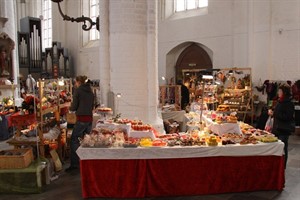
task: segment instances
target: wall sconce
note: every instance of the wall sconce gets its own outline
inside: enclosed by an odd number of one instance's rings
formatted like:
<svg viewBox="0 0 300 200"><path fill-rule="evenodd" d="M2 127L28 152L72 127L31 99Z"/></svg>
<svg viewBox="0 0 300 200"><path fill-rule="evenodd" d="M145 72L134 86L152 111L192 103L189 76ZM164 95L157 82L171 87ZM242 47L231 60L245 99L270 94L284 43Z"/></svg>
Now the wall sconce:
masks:
<svg viewBox="0 0 300 200"><path fill-rule="evenodd" d="M74 18L64 14L61 9L60 4L63 0L50 0L53 2L58 4L58 7L60 14L63 18L63 20L67 21L76 22L78 23L83 22L82 29L85 31L89 31L95 24L98 31L100 30L99 23L99 17L96 18L96 22L93 22L91 18L87 17L86 18L83 14L82 17L80 17ZM88 22L88 25L85 23Z"/></svg>
<svg viewBox="0 0 300 200"><path fill-rule="evenodd" d="M116 96L117 98L121 98L121 93L117 93Z"/></svg>

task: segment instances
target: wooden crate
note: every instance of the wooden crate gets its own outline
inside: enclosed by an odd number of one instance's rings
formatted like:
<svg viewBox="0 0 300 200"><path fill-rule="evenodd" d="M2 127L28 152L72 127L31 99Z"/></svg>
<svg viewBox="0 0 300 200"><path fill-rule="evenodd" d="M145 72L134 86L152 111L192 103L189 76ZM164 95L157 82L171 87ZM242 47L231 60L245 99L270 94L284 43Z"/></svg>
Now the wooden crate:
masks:
<svg viewBox="0 0 300 200"><path fill-rule="evenodd" d="M0 151L0 169L14 169L25 168L29 166L32 163L33 159L33 154L32 149L28 148L24 149L18 149L6 150ZM6 152L12 153L14 155L2 155L3 153L7 153ZM19 154L21 155L16 155L16 153Z"/></svg>

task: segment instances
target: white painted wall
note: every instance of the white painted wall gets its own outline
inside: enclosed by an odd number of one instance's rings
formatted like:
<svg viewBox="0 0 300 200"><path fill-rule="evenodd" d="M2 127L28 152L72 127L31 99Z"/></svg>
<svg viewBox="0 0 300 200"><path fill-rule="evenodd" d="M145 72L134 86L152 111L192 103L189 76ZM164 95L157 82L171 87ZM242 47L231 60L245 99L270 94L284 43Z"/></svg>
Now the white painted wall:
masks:
<svg viewBox="0 0 300 200"><path fill-rule="evenodd" d="M84 74L93 79L100 79L102 102L107 106L109 102L108 93L113 92L114 94L121 93L122 97L118 101L119 106L117 112L122 113L122 117L134 118L138 118L152 124L161 124L157 117L158 94L157 61L157 1L149 0L130 1L126 0L116 0L112 1L106 0L100 0L100 37L99 46L88 48L82 44L82 36L81 25L75 23L67 22L61 23L62 19L57 13L52 14L58 19L55 19L54 29L59 30L53 34L53 40L59 40L63 41L63 45L68 48L72 56L73 64L76 70L76 75ZM81 5L79 0L75 1L65 0L66 13L71 16L80 16Z"/></svg>
<svg viewBox="0 0 300 200"><path fill-rule="evenodd" d="M161 1L158 27L159 55L158 63L159 67L159 77L164 76L170 77L172 73L174 77L175 70L170 72L170 67L165 67L171 63L176 63L178 56L174 56L167 60L166 56L171 49L184 42L191 41L203 44L213 51L213 64L214 68L232 67L251 67L253 72L253 80L256 84L259 79L282 80L298 80L300 69L300 56L299 52L300 44L300 1L298 0L227 0L209 0L208 13L204 15L175 20L165 19L162 13L165 1Z"/></svg>
<svg viewBox="0 0 300 200"><path fill-rule="evenodd" d="M4 23L0 23L0 33L3 32L7 34L15 43L15 47L11 53L12 53L12 60L13 74L14 84L18 85L19 70L18 61L17 40L17 31L16 20L17 22L16 15L16 2L7 0L1 0L0 3L0 8L1 6L0 13L0 18L5 18L9 19ZM14 96L16 102L17 101L19 100L19 91L18 87L15 91L14 89L14 95L10 94L13 92L10 90L3 90L1 95L0 96L1 98L9 96Z"/></svg>

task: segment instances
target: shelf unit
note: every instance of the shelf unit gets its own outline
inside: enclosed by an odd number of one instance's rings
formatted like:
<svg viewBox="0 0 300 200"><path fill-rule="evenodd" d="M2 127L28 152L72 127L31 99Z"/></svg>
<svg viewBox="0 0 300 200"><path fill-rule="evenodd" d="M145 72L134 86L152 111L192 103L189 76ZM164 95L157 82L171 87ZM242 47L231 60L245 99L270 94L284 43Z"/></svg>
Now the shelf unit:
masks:
<svg viewBox="0 0 300 200"><path fill-rule="evenodd" d="M241 120L245 121L247 116L250 115L251 119L251 123L253 123L253 119L254 107L253 103L252 78L251 68L225 68L227 69L222 69L214 74L215 80L223 83L222 85L217 87L223 87L223 93L219 96L220 102L219 100L220 105L228 106L229 110L223 111L218 111L227 114L231 112L236 112ZM224 82L217 79L221 77L227 77ZM218 73L223 75L219 77Z"/></svg>
<svg viewBox="0 0 300 200"><path fill-rule="evenodd" d="M168 103L171 104L177 104L180 108L181 106L181 85L161 85L163 86L159 86L160 96L160 101L159 103L161 107L162 107Z"/></svg>
<svg viewBox="0 0 300 200"><path fill-rule="evenodd" d="M18 148L24 145L38 145L38 149L41 157L45 157L45 149L44 128L46 125L46 120L45 116L49 114L53 116L58 126L60 125L60 114L62 108L67 108L70 106L70 102L60 103L59 95L62 90L67 90L71 95L72 85L72 81L69 79L64 79L63 82L65 83L64 86L58 86L59 79L55 79L43 80L40 79L38 82L38 94L40 101L40 103L37 109L35 114L29 115L30 114L24 115L20 115L12 119L14 119L13 123L17 128L16 132L15 137L19 137L22 129L27 126L36 124L37 130L38 142L34 141L22 141L14 139L9 140L8 143L16 148ZM42 103L42 98L49 95L52 95L58 97L51 106L45 107ZM62 152L61 139L63 131L61 130L60 134L56 139L58 147L57 152L58 150L58 154L62 159ZM45 90L48 84L57 85L56 90Z"/></svg>

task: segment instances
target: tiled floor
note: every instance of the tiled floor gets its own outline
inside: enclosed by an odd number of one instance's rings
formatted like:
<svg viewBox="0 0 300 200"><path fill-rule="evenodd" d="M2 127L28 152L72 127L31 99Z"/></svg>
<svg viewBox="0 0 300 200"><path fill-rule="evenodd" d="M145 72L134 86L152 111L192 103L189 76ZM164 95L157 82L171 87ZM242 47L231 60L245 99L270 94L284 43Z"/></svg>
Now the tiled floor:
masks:
<svg viewBox="0 0 300 200"><path fill-rule="evenodd" d="M294 135L290 137L289 144L289 158L287 167L286 172L286 182L284 190L281 193L276 191L263 191L240 193L235 193L212 195L194 196L190 197L156 198L148 198L147 200L153 199L166 200L299 200L300 198L300 136ZM45 186L43 193L39 194L20 195L8 194L1 194L0 197L1 200L12 200L10 199L19 200L41 200L54 199L73 200L82 199L80 177L79 172L75 172L70 174L64 173L66 172L62 172L59 174L59 178L54 181L49 185ZM3 142L0 142L0 149L6 149L7 145ZM258 179L259 182L259 176Z"/></svg>

